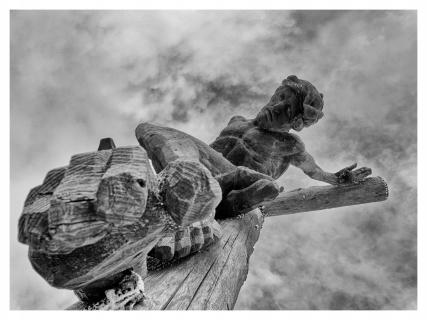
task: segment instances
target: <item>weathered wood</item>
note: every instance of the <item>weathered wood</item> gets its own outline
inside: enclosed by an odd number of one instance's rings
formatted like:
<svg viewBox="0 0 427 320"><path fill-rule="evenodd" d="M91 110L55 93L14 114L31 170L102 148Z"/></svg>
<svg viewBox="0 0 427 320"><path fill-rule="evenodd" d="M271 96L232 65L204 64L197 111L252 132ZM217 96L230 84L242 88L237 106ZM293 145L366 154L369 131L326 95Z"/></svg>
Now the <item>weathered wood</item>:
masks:
<svg viewBox="0 0 427 320"><path fill-rule="evenodd" d="M181 227L177 230L162 237L162 238L156 245L148 255L163 261L168 261L186 256L191 253L194 253L210 245L220 238L222 233L221 228L217 221L212 218L205 220L196 222L187 227Z"/></svg>
<svg viewBox="0 0 427 320"><path fill-rule="evenodd" d="M63 179L67 167L62 167L53 169L48 172L41 186L33 187L25 200L23 212L19 220L18 236L18 240L23 243L30 245L38 249L43 249L46 245L46 241L48 237L48 211L50 207L50 202L53 192Z"/></svg>
<svg viewBox="0 0 427 320"><path fill-rule="evenodd" d="M146 152L138 146L115 148L112 152L108 168L102 177L96 195L96 207L97 215L99 215L107 222L113 223L115 226L130 224L138 222L145 210L149 191L153 189L156 182L156 178L151 168Z"/></svg>
<svg viewBox="0 0 427 320"><path fill-rule="evenodd" d="M158 173L162 170L171 162L178 159L184 160L190 160L202 163L214 176L223 173L233 171L236 167L221 155L222 154L209 147L207 144L185 133L175 129L159 126L149 123L140 123L135 131L136 137L141 146L147 151L148 155L151 160L156 171Z"/></svg>
<svg viewBox="0 0 427 320"><path fill-rule="evenodd" d="M175 234L173 233L169 233L161 238L159 242L156 245L149 253L152 257L156 258L163 261L169 261L173 259L175 254Z"/></svg>
<svg viewBox="0 0 427 320"><path fill-rule="evenodd" d="M178 159L169 163L159 176L154 175L146 151L141 146L128 146L80 154L71 157L69 166L53 170L48 173L42 185L31 190L25 203L23 213L19 222L19 240L29 245L29 259L35 270L52 286L75 290L80 298L94 299L119 282L121 273L130 269L142 273L146 272L146 256L165 234L172 234L174 239L173 258L180 258L197 249L197 244L192 248L190 228L185 228L192 222L207 219L213 220L215 209L221 199L221 190L217 181L208 170L199 162ZM201 230L206 229L210 233L203 239L206 245L213 243L215 226L208 226L204 229L201 224Z"/></svg>
<svg viewBox="0 0 427 320"><path fill-rule="evenodd" d="M263 220L261 212L257 209L241 217L219 221L222 231L221 238L217 242L195 254L179 260L164 269L150 272L144 280L145 294L148 298L143 302L134 306L133 310L185 310L189 309L208 310L216 310L233 309L241 287L247 276L249 259L259 235ZM83 309L87 307L83 302L77 302L68 309ZM215 230L210 230L215 234Z"/></svg>
<svg viewBox="0 0 427 320"><path fill-rule="evenodd" d="M208 170L199 161L185 160L178 159L171 162L163 169L159 175L161 193L166 208L176 223L180 225L187 226L194 222L206 219L213 218L215 214L215 209L221 200L222 194L219 184Z"/></svg>
<svg viewBox="0 0 427 320"><path fill-rule="evenodd" d="M280 194L276 199L266 204L264 209L267 216L271 216L284 215L302 212L314 211L373 202L377 202L386 200L388 196L388 187L385 181L380 177L370 177L356 184L347 184L336 186L318 186L302 189L298 189Z"/></svg>
<svg viewBox="0 0 427 320"><path fill-rule="evenodd" d="M98 151L104 150L115 149L116 147L114 142L112 138L106 137L108 138L103 138L101 139L99 144Z"/></svg>
<svg viewBox="0 0 427 320"><path fill-rule="evenodd" d="M218 182L222 191L222 202L216 207L216 217L229 218L244 213L246 213L258 207L262 202L274 199L279 192L279 188L271 177L244 167L238 167L234 165L213 148L192 136L178 130L147 123L140 123L136 129L136 137L141 146L146 149L156 171L166 170L168 165L178 160L196 163L200 163L209 170L212 175Z"/></svg>
<svg viewBox="0 0 427 320"><path fill-rule="evenodd" d="M65 173L65 175L59 186L55 190L53 196L56 198L65 202L73 201L94 200L102 176L107 168L107 162L111 155L112 150L105 150L101 151L77 154L72 157Z"/></svg>
<svg viewBox="0 0 427 320"><path fill-rule="evenodd" d="M308 82L291 75L278 88L270 101L254 120L234 116L228 126L211 146L183 132L146 123L140 124L135 131L140 145L146 149L154 167L159 174L159 182L151 173L146 154L138 147L116 148L111 138L102 139L97 152L77 155L72 158L59 185L53 189L47 182L31 191L24 212L26 216L18 226L24 230L33 223L40 227L36 232L20 232L20 240L30 244L29 258L34 268L53 286L77 290L78 296L88 299L87 303L99 301L99 293L106 293L107 308L127 308L129 302L134 309L232 309L248 272L248 262L264 218L257 207L263 204L270 215L280 215L385 200L388 195L386 183L374 179L358 183L372 172L368 167L352 171L355 165L333 173L324 172L314 161L298 137L288 132L292 127L296 132L322 118L323 96ZM280 191L273 179L282 175L291 163L314 179L333 184L340 183L341 187L314 187L303 191L297 190L273 200ZM144 273L147 254L158 245L166 249L157 256L173 259L170 268L149 273L146 279L148 298L133 306L142 296L142 287L135 278L124 279L122 274L132 270ZM229 218L221 222L223 233L219 224L206 222L213 219L216 207L216 218ZM47 232L49 236L47 252L39 249ZM114 295L115 289L125 289L119 296ZM190 224L199 220L200 225L191 229ZM187 257L202 248L202 253ZM56 172L49 180L55 181ZM132 293L126 294L128 285Z"/></svg>
<svg viewBox="0 0 427 320"><path fill-rule="evenodd" d="M204 242L204 238L202 228L202 226L200 222L196 222L198 223L193 224L190 229L191 244L190 253L194 253L198 251L203 248Z"/></svg>
<svg viewBox="0 0 427 320"><path fill-rule="evenodd" d="M145 151L139 146L132 146L81 154L72 157L69 166L65 169L56 169L49 172L42 185L33 189L27 198L19 224L19 240L30 245L29 258L33 267L47 282L56 287L77 290L83 295L90 296L101 288L117 282L116 275L131 268L139 269L141 273L145 269L146 255L159 240L165 228L172 229L177 226L168 215L160 201L157 180L151 168Z"/></svg>
<svg viewBox="0 0 427 320"><path fill-rule="evenodd" d="M104 173L107 169L107 164L111 154L111 150L99 151L79 154L72 156L70 163L65 172L64 177L53 192L48 213L49 233L52 238L48 245L48 251L51 253L68 253L78 247L92 244L99 240L106 235L109 227L107 223L98 217L94 208L94 204L99 184Z"/></svg>

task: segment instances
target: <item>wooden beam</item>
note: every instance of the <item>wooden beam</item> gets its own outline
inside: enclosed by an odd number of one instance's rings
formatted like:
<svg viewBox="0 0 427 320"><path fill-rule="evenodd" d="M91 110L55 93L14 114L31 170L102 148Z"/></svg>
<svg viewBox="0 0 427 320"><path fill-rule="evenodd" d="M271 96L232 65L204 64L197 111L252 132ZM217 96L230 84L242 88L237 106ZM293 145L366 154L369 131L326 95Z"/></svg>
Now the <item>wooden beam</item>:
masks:
<svg viewBox="0 0 427 320"><path fill-rule="evenodd" d="M352 184L335 186L316 186L303 189L298 189L291 191L282 193L274 200L265 205L264 209L267 216L274 216L292 214L302 212L315 211L346 206L358 205L359 204L383 201L387 199L388 195L388 188L386 182L380 177L367 178L363 181L356 184Z"/></svg>
<svg viewBox="0 0 427 320"><path fill-rule="evenodd" d="M248 271L248 262L260 233L264 218L260 211L256 209L240 218L223 220L219 222L222 228L222 236L219 241L198 253L179 260L160 270L148 272L148 276L144 279L145 293L148 298L138 305L134 306L132 310L222 310L233 309L241 287L246 279ZM71 310L81 310L88 307L82 302L78 302L67 308Z"/></svg>
<svg viewBox="0 0 427 320"><path fill-rule="evenodd" d="M282 194L272 202L266 204L262 214L260 210L256 209L241 217L219 221L223 231L222 236L218 242L198 253L179 260L160 270L150 272L144 280L147 299L143 302L133 307L134 310L225 310L234 308L240 289L247 277L249 260L259 236L264 219L264 215L269 216L283 215L307 211L321 210L331 208L386 200L388 196L388 190L387 185L381 177L374 177L357 184L334 186L324 186L293 190ZM77 302L68 309L83 309L87 307L81 302Z"/></svg>

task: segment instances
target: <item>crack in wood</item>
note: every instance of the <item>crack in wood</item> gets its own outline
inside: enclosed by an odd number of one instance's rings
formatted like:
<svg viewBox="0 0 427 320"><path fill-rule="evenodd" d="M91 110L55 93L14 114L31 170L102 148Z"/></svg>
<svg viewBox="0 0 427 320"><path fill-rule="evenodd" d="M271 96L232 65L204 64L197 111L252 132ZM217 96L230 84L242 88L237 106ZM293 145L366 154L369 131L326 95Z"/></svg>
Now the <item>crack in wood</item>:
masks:
<svg viewBox="0 0 427 320"><path fill-rule="evenodd" d="M194 269L194 266L181 282L166 302L161 308L161 310L165 310L168 306L172 300L175 296L176 294L182 286L189 276Z"/></svg>
<svg viewBox="0 0 427 320"><path fill-rule="evenodd" d="M241 231L240 229L238 233L236 236L233 241L233 242L230 247L231 247L226 259L226 260L222 266L222 267L219 274L215 279L215 281L208 292L208 296L204 304L205 309L217 285L219 279L220 279L224 269L227 264L228 261L232 251L233 251L233 246L235 242L241 233Z"/></svg>
<svg viewBox="0 0 427 320"><path fill-rule="evenodd" d="M199 291L199 290L207 277L209 275L212 268L214 266L218 259L218 257L217 256L209 268L201 281L195 291L193 296L190 301L187 307L186 306L186 310L188 310L197 294Z"/></svg>
<svg viewBox="0 0 427 320"><path fill-rule="evenodd" d="M226 242L224 244L222 248L224 249L231 237L231 235L228 236L230 237L228 237Z"/></svg>

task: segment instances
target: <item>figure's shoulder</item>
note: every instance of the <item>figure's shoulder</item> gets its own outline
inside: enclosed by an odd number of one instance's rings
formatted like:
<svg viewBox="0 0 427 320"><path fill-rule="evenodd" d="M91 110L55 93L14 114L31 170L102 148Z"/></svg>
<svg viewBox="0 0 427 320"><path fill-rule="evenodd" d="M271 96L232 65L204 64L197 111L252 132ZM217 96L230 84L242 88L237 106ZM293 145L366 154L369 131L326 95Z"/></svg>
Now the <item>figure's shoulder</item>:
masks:
<svg viewBox="0 0 427 320"><path fill-rule="evenodd" d="M229 136L242 137L243 134L254 126L252 122L252 120L247 119L242 116L233 116L228 123L226 128L225 128L221 131L220 136Z"/></svg>
<svg viewBox="0 0 427 320"><path fill-rule="evenodd" d="M275 145L281 148L285 148L289 154L296 154L305 151L305 146L301 138L295 134L287 132L268 132L264 134L271 136L271 138L275 139L276 141Z"/></svg>
<svg viewBox="0 0 427 320"><path fill-rule="evenodd" d="M298 135L291 133L287 133L289 141L291 141L294 146L296 153L299 153L305 151L305 146L302 140Z"/></svg>

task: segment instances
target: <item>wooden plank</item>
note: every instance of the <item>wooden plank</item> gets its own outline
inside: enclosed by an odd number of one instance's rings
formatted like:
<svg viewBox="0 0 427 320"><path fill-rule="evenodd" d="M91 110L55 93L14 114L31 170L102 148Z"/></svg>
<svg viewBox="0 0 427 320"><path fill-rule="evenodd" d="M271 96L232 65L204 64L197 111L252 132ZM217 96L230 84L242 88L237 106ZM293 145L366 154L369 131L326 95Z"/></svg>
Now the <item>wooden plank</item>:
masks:
<svg viewBox="0 0 427 320"><path fill-rule="evenodd" d="M254 246L258 238L263 219L261 214L251 213L243 217L239 222L237 230L234 228L229 230L229 236L224 244L222 253L218 257L195 292L190 303L185 309L200 310L222 310L233 309L241 287L246 279L248 271L248 262Z"/></svg>

